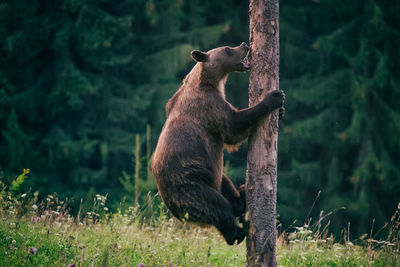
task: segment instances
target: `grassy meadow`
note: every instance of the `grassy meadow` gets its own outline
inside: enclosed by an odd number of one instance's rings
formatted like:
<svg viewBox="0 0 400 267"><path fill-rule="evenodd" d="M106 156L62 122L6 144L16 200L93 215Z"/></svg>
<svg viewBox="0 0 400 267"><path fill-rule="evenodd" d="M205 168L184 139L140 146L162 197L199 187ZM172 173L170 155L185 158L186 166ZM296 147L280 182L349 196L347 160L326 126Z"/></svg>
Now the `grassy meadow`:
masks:
<svg viewBox="0 0 400 267"><path fill-rule="evenodd" d="M61 200L55 195L48 195L43 201L37 201L38 193L16 193L24 179L20 177L8 188L1 182L0 191L0 266L142 266L246 266L246 249L245 242L238 245L228 246L218 232L213 227L206 228L187 223L183 223L172 218L163 205L156 205L153 197L149 197L150 212L138 206L121 206L117 212L111 213L106 206L107 196L96 195L92 210L84 213L79 211L75 217L70 214L67 202ZM326 217L321 216L317 223L289 229L279 234L277 248L278 266L400 266L399 237L400 231L400 206L390 222L384 227L388 233L386 240L375 240L372 234L362 236L358 239L351 242L346 237L346 230L339 243L328 231L329 222L322 225Z"/></svg>

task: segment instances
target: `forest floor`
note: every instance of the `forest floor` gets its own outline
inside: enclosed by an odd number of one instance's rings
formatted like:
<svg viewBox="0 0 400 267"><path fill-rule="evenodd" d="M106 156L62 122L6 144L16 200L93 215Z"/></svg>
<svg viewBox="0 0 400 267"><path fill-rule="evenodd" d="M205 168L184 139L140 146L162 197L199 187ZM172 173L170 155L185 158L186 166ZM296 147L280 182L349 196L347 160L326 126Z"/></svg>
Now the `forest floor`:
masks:
<svg viewBox="0 0 400 267"><path fill-rule="evenodd" d="M194 224L184 223L171 218L162 204L155 209L156 215L144 212L137 207L120 208L117 213L110 213L105 205L106 197L97 195L92 211L74 216L70 215L66 204L55 196L48 196L42 203L37 203L37 195L28 196L24 194L14 197L10 192L0 191L0 266L135 266L232 266L237 267L246 265L246 242L232 246L227 245L219 233L212 227L205 228ZM377 241L365 236L355 241L335 242L333 236L324 232L312 231L306 227L296 227L291 233L281 233L277 240L277 254L278 266L400 266L400 257L398 237L399 232L391 232L397 237L389 241ZM399 210L396 214L396 223L399 224Z"/></svg>

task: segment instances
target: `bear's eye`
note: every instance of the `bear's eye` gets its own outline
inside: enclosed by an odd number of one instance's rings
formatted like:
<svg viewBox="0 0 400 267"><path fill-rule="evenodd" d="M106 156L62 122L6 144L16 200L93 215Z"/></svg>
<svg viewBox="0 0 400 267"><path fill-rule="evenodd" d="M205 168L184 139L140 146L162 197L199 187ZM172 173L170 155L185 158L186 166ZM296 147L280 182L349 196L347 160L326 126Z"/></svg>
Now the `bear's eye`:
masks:
<svg viewBox="0 0 400 267"><path fill-rule="evenodd" d="M226 47L225 50L226 54L230 56L234 55L233 54L232 49L228 47Z"/></svg>

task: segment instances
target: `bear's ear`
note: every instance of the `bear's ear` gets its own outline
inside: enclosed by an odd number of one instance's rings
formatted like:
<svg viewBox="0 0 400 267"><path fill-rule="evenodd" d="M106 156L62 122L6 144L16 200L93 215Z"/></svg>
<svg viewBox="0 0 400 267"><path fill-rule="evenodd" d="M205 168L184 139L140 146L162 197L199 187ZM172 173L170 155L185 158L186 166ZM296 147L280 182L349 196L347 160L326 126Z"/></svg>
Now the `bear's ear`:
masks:
<svg viewBox="0 0 400 267"><path fill-rule="evenodd" d="M204 52L197 50L193 50L191 53L192 58L197 62L207 62L209 59L209 55Z"/></svg>

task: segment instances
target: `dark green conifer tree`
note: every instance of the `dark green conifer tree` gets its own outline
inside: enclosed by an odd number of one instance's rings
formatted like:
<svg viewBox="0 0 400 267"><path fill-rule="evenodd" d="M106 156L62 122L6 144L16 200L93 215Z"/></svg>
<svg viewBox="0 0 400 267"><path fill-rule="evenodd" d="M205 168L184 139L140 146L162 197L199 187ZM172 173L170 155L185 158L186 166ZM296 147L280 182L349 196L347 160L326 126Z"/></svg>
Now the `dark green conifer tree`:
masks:
<svg viewBox="0 0 400 267"><path fill-rule="evenodd" d="M281 183L281 201L283 208L295 203L304 212L309 208L318 191L322 189L322 194L314 213L314 221L321 208L327 211L343 206L348 210L330 218L335 222L336 230L345 227L351 220L353 233L363 233L369 231L373 217L380 226L389 219L397 204L400 187L400 171L398 163L400 144L399 140L400 124L399 63L396 58L400 38L398 24L400 18L399 5L392 1L354 1L344 3L328 1L315 1L304 6L291 6L289 13L297 12L299 18L293 23L288 20L287 37L284 47L282 58L289 61L293 56L304 62L304 69L298 69L294 80L288 73L286 80L288 96L288 117L281 136L281 161L291 161L282 163L283 173ZM299 66L284 61L282 73L285 67ZM303 47L296 43L295 36L302 38ZM282 37L286 29L282 27ZM300 197L292 199L288 195Z"/></svg>
<svg viewBox="0 0 400 267"><path fill-rule="evenodd" d="M134 173L130 153L135 144L135 133L146 134L146 124L152 125L155 141L165 117L165 103L178 88L182 79L193 64L189 53L194 48L206 50L215 46L231 29L234 1L148 1L126 0L116 2L108 0L97 1L69 0L44 1L40 0L4 1L0 3L0 136L0 165L3 172L16 172L25 167L31 168L32 182L35 188L45 192L57 191L65 195L85 195L89 187L99 192L107 191L113 199L112 190L120 191L122 187L118 178L123 170ZM207 12L211 9L224 11L220 13Z"/></svg>

